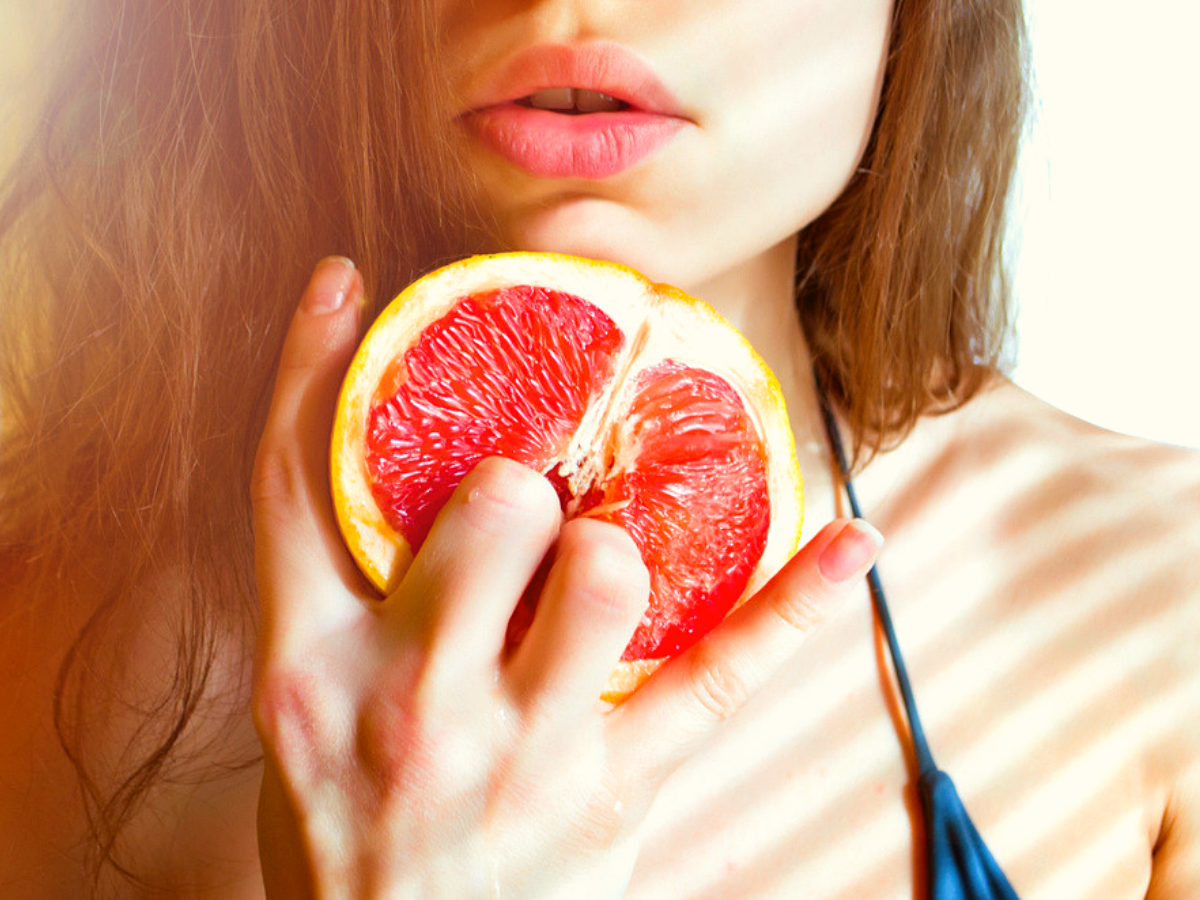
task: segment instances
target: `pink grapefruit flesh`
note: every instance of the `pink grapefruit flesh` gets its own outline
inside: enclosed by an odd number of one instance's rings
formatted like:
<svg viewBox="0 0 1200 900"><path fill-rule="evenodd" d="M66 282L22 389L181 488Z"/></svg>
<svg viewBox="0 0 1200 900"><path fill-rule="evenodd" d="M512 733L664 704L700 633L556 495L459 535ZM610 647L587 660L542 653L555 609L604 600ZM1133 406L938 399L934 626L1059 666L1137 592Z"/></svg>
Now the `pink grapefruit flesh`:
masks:
<svg viewBox="0 0 1200 900"><path fill-rule="evenodd" d="M651 575L651 603L622 657L623 661L676 656L718 623L742 596L765 548L771 519L765 449L739 394L722 376L667 358L631 375L628 389L608 393L626 337L602 309L569 293L525 284L465 295L426 329L386 371L368 411L366 461L370 490L383 517L416 550L425 539L437 513L472 467L487 456L502 455L542 472L556 485L565 516L595 516L624 526L637 545ZM571 439L605 396L613 398L591 450L586 484L567 476L586 467ZM527 595L510 624L509 641L518 641L532 618L534 600Z"/></svg>

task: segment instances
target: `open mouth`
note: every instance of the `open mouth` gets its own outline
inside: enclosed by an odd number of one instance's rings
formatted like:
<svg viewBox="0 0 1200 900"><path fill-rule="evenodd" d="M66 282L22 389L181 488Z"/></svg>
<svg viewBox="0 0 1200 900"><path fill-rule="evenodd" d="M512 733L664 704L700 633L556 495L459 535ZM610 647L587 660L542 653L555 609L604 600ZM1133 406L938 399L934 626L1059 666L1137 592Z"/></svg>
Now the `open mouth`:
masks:
<svg viewBox="0 0 1200 900"><path fill-rule="evenodd" d="M540 90L513 101L516 105L555 112L567 115L581 115L594 113L615 112L631 109L631 105L612 96L592 90L570 87L560 87Z"/></svg>
<svg viewBox="0 0 1200 900"><path fill-rule="evenodd" d="M605 82L590 73L567 72L508 79L509 83L482 93L475 105L461 120L487 148L528 173L547 178L602 179L621 173L652 153L686 126L687 120L666 110L673 102L656 96L646 87L647 79L625 78L626 83L639 86L627 88L614 81ZM592 88L559 85L573 83L593 83Z"/></svg>

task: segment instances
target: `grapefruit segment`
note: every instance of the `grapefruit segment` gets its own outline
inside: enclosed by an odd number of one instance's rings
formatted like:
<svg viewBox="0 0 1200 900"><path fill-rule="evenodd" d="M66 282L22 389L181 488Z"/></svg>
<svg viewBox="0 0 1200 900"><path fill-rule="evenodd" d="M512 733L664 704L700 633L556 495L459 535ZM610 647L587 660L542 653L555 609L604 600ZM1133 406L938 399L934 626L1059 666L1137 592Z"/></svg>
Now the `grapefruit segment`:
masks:
<svg viewBox="0 0 1200 900"><path fill-rule="evenodd" d="M652 586L650 607L622 656L623 660L669 657L679 654L720 621L739 598L764 550L770 521L764 448L735 390L716 374L668 360L641 372L634 400L618 426L617 446L626 448L601 502L614 510L601 515L627 529L648 565Z"/></svg>
<svg viewBox="0 0 1200 900"><path fill-rule="evenodd" d="M603 696L619 701L664 661L692 645L779 569L797 547L801 520L801 487L793 440L777 381L743 337L704 303L618 265L551 254L519 253L470 258L427 275L409 287L385 310L369 331L346 375L335 420L331 464L335 510L347 544L365 574L383 592L394 588L424 540L438 511L473 466L488 455L503 455L543 473L555 486L566 517L593 516L622 525L635 541L651 574L651 602L614 671ZM536 614L536 584L525 595L510 621L508 642L518 642Z"/></svg>
<svg viewBox="0 0 1200 900"><path fill-rule="evenodd" d="M372 495L386 521L416 549L422 544L437 513L469 471L487 455L502 455L542 472L565 452L589 405L611 379L622 336L611 319L596 307L564 293L528 286L515 287L466 296L443 317L431 324L385 374L368 415L366 461Z"/></svg>

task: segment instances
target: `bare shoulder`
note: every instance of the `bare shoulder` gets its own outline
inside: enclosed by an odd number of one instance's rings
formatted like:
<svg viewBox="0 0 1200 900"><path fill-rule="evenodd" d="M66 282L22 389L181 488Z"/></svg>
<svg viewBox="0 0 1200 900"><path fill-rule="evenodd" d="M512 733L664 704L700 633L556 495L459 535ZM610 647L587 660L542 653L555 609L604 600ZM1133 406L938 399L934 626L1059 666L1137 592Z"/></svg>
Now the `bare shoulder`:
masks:
<svg viewBox="0 0 1200 900"><path fill-rule="evenodd" d="M1076 418L1005 380L1000 380L960 411L931 422L917 466L918 482L956 484L937 504L976 524L979 544L1009 565L1026 597L1052 602L1068 592L1077 604L1089 597L1113 602L1114 621L1135 622L1159 633L1162 648L1176 647L1179 661L1192 677L1200 676L1197 651L1200 646L1200 451L1116 433Z"/></svg>
<svg viewBox="0 0 1200 900"><path fill-rule="evenodd" d="M880 568L908 604L933 595L952 623L914 618L910 630L953 629L954 639L943 643L965 648L973 670L990 672L985 698L992 718L1030 722L1033 709L1040 712L1047 737L1032 746L1029 727L1014 730L1014 741L999 748L1024 760L1010 787L1015 797L1035 783L1048 794L1063 784L1062 802L1084 803L1092 808L1096 823L1065 819L1055 804L1040 806L1029 827L1045 829L1042 850L1052 847L1060 830L1064 848L1087 832L1098 848L1110 840L1108 862L1129 882L1130 894L1161 900L1200 896L1200 452L1109 432L1073 417L1002 379L958 411L923 421L903 445L863 473L873 513L889 540ZM942 739L953 746L953 725ZM1123 826L1123 837L1103 836Z"/></svg>
<svg viewBox="0 0 1200 900"><path fill-rule="evenodd" d="M902 519L911 515L952 515L981 527L973 536L998 549L1036 535L1040 549L1059 552L1063 565L1082 574L1091 567L1138 562L1146 584L1171 583L1179 598L1191 597L1200 608L1200 603L1200 508L1200 451L1118 434L1083 421L1043 401L1006 380L1001 379L953 414L925 419L900 449L881 461L878 472L868 472L880 492L886 516Z"/></svg>
<svg viewBox="0 0 1200 900"><path fill-rule="evenodd" d="M1103 552L1079 551L1091 560L1077 578L1111 582L1112 622L1120 635L1140 635L1145 662L1135 670L1143 689L1130 691L1134 702L1126 712L1127 729L1142 735L1141 766L1162 814L1153 837L1151 876L1146 895L1149 900L1180 900L1200 895L1200 452L1108 432L1072 417L1009 385L996 391L997 415L1027 436L1028 450L1038 458L1045 474L1070 488L1061 505L1069 511L1071 526L1082 530Z"/></svg>
<svg viewBox="0 0 1200 900"><path fill-rule="evenodd" d="M1008 496L1019 513L1013 522L1031 527L1060 515L1062 525L1103 544L1110 560L1139 564L1145 587L1166 589L1185 607L1200 615L1200 495L1200 451L1111 432L1069 415L1010 383L1002 381L982 397L975 421L967 418L962 436L968 440L990 434L1005 451L1004 466L1014 470L1014 481L1021 490ZM1031 503L1022 493L1038 489L1046 497L1042 504Z"/></svg>
<svg viewBox="0 0 1200 900"><path fill-rule="evenodd" d="M1007 497L1014 525L1045 535L1048 523L1056 523L1057 541L1048 538L1047 546L1057 546L1064 557L1064 568L1079 585L1095 584L1100 595L1110 595L1119 603L1114 621L1134 624L1155 636L1161 665L1174 670L1196 697L1200 697L1200 451L1111 432L1071 416L1011 384L1003 383L992 391L994 408L983 413L996 416L996 426L1012 434L1011 458L1029 470L1027 479L1016 479L1022 490ZM1191 719L1188 729L1200 740L1200 718ZM1034 492L1044 495L1040 502L1028 496Z"/></svg>

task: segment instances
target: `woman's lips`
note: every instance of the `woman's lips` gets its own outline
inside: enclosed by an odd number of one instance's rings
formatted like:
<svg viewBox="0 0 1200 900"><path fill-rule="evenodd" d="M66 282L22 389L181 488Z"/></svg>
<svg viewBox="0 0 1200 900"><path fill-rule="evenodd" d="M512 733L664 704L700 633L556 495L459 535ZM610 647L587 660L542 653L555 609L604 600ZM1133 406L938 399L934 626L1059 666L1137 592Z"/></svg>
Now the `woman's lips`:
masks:
<svg viewBox="0 0 1200 900"><path fill-rule="evenodd" d="M464 121L485 145L512 163L537 177L599 179L609 177L633 166L671 139L686 123L681 119L635 110L571 115L509 103L505 103L470 112Z"/></svg>
<svg viewBox="0 0 1200 900"><path fill-rule="evenodd" d="M538 177L596 179L606 178L632 167L674 137L689 122L679 111L679 104L652 70L632 53L617 44L596 42L577 46L538 45L520 53L472 94L470 109L461 120L485 146L517 166ZM571 88L597 92L621 101L629 107L618 111L572 114L536 108L517 102L541 90Z"/></svg>

